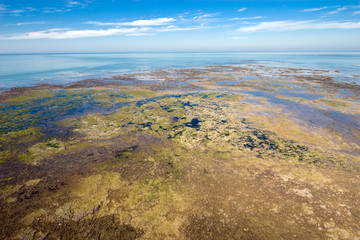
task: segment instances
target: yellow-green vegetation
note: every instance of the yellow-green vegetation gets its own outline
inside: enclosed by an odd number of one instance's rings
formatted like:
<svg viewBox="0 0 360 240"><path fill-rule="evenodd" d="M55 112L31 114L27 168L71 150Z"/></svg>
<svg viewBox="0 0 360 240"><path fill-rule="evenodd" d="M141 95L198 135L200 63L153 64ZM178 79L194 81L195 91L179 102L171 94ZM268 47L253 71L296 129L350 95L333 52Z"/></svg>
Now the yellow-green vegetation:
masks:
<svg viewBox="0 0 360 240"><path fill-rule="evenodd" d="M0 163L8 160L16 156L21 149L22 146L29 144L36 141L40 139L43 135L39 130L39 128L30 127L28 128L23 130L17 131L13 131L5 134L1 134L0 137Z"/></svg>
<svg viewBox="0 0 360 240"><path fill-rule="evenodd" d="M4 101L6 103L13 103L22 104L32 100L55 97L54 96L56 95L57 91L49 91L43 90L45 91L32 91L24 94L18 97L11 98Z"/></svg>
<svg viewBox="0 0 360 240"><path fill-rule="evenodd" d="M337 100L319 99L321 100L318 100L330 106L335 108L342 107L347 107L350 105L346 102Z"/></svg>
<svg viewBox="0 0 360 240"><path fill-rule="evenodd" d="M8 185L0 189L0 193L2 198L5 197L7 197L12 194L18 192L21 187L21 185Z"/></svg>
<svg viewBox="0 0 360 240"><path fill-rule="evenodd" d="M298 161L312 163L319 165L341 162L327 155L322 156L321 151L309 148L309 144L318 146L321 142L326 142L321 135L307 132L286 118L281 119L270 118L271 124L264 115L259 122L253 115L249 116L249 122L240 116L249 111L249 106L238 101L243 99L242 95L210 93L190 94L161 97L157 101L139 102L120 109L114 114L104 116L97 114L84 117L79 120L66 121L74 127L73 131L78 132L90 139L96 139L109 138L130 132L135 132L155 134L181 143L185 146L199 146L199 150L224 150L231 151L235 149L251 150L257 153L259 158L272 157L284 158L288 160L294 159ZM329 146L327 142L325 146L337 149L338 145Z"/></svg>
<svg viewBox="0 0 360 240"><path fill-rule="evenodd" d="M333 109L340 112L347 114L353 115L360 114L360 103L357 101L348 100L340 98L332 97L333 98L321 99L313 101L314 102L320 106L318 107L323 107L326 109Z"/></svg>
<svg viewBox="0 0 360 240"><path fill-rule="evenodd" d="M108 194L115 189L119 189L124 184L121 180L119 173L110 172L106 172L87 177L83 179L76 183L69 194L70 201L61 206L56 210L55 214L60 218L66 217L70 220L78 221L82 218L93 213L102 205L106 205L108 201Z"/></svg>
<svg viewBox="0 0 360 240"><path fill-rule="evenodd" d="M120 128L117 122L105 120L107 118L102 115L98 114L93 114L95 115L91 115L78 119L70 119L62 123L75 128L74 131L79 133L85 136L90 139L105 139L110 138L114 136L119 135L125 131ZM81 129L76 127L81 125ZM120 116L117 121L121 120Z"/></svg>
<svg viewBox="0 0 360 240"><path fill-rule="evenodd" d="M41 161L42 160L55 154L65 149L65 143L62 142L56 139L52 139L52 140L45 142L39 143L32 146L25 152L19 155L19 160L28 163L32 165L38 165Z"/></svg>
<svg viewBox="0 0 360 240"><path fill-rule="evenodd" d="M55 90L51 92L49 91L44 94L40 91L36 91L32 92L27 95L7 100L6 103L0 106L0 111L1 115L0 122L0 133L4 133L33 126L39 126L50 122L60 118L68 116L98 109L105 109L113 107L117 103L122 102L133 101L135 97L125 93L127 92L114 89L102 89L98 90L94 89L75 89L73 90ZM143 93L146 95L151 93L147 91ZM137 94L132 94L137 97Z"/></svg>
<svg viewBox="0 0 360 240"><path fill-rule="evenodd" d="M335 142L331 139L335 136L333 134L329 135L325 134L324 129L319 129L317 133L314 130L310 131L300 124L290 120L290 119L285 116L278 115L278 117L274 117L263 115L253 115L249 117L250 122L251 121L262 129L265 129L275 133L280 137L287 140L309 145L315 146L320 148L329 149L353 148L345 142Z"/></svg>
<svg viewBox="0 0 360 240"><path fill-rule="evenodd" d="M42 179L32 179L28 181L24 184L27 186L34 186L38 184Z"/></svg>
<svg viewBox="0 0 360 240"><path fill-rule="evenodd" d="M115 86L31 92L21 97L7 100L0 109L3 113L0 140L2 178L0 184L0 220L3 224L0 228L0 239L256 239L355 239L359 234L360 181L359 132L356 128L356 113L350 113L358 104L349 97L342 99L331 95L314 100L291 96L300 86L312 94L321 83L307 79L290 80L285 76L295 70L285 69L281 78L274 80L261 76L253 69L215 66L208 69L168 70L177 77L167 76L167 70L153 71L152 75L167 79L164 83L120 86L115 84L120 77L113 79ZM170 89L174 81L192 84L190 88ZM301 115L307 111L318 114L314 120Z"/></svg>

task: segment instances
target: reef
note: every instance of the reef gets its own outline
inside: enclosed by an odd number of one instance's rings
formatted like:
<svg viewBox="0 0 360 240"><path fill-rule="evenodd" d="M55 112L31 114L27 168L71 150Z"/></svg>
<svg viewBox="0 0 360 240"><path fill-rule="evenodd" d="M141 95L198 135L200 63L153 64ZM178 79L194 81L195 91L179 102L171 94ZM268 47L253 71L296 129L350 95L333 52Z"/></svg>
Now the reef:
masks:
<svg viewBox="0 0 360 240"><path fill-rule="evenodd" d="M25 88L14 88L0 93L0 239L357 239L360 234L360 86L352 81L339 81L324 70L273 68L256 65L225 65L188 69L164 69L119 75L104 79L89 79L66 85L41 85Z"/></svg>

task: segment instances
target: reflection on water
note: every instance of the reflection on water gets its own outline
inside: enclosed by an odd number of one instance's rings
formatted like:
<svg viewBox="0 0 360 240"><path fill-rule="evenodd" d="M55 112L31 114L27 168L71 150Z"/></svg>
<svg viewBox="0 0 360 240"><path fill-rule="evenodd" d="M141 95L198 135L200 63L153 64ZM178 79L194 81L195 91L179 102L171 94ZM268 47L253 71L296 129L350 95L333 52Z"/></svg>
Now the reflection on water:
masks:
<svg viewBox="0 0 360 240"><path fill-rule="evenodd" d="M28 86L40 83L67 83L87 78L91 78L108 77L115 74L145 70L152 70L162 68L178 68L201 67L207 65L240 64L245 65L251 64L278 67L286 67L330 70L329 74L334 74L341 80L358 73L359 69L359 53L119 53L115 54L41 54L11 55L0 55L0 88L9 88L17 86ZM360 79L352 77L358 83ZM334 71L339 69L340 73Z"/></svg>

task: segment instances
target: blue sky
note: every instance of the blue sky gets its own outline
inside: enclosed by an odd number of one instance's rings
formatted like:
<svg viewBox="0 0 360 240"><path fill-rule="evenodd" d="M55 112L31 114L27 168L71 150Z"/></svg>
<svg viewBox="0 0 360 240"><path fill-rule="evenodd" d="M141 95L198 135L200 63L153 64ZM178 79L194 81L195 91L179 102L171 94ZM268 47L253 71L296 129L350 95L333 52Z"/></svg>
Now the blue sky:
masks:
<svg viewBox="0 0 360 240"><path fill-rule="evenodd" d="M319 0L284 1L280 0L267 1L261 0L184 0L178 1L164 0L29 0L0 0L0 53L95 52L138 52L215 51L360 51L360 1L346 0L337 1Z"/></svg>

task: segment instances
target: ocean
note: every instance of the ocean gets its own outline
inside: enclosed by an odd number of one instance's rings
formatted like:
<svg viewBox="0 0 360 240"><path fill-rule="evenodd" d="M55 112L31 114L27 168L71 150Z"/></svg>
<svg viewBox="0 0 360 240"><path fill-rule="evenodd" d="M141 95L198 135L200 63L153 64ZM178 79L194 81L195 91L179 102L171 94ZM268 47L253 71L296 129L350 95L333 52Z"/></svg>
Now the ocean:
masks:
<svg viewBox="0 0 360 240"><path fill-rule="evenodd" d="M359 76L360 72L360 52L297 52L267 53L255 52L253 53L112 53L64 54L4 54L0 55L0 89L8 89L14 87L18 87L31 86L44 83L57 84L64 84L90 78L103 78L118 74L166 68L189 68L200 67L208 65L224 65L228 64L253 65L261 65L277 67L285 67L328 70L340 81L348 81L360 84Z"/></svg>

